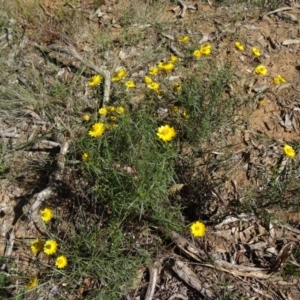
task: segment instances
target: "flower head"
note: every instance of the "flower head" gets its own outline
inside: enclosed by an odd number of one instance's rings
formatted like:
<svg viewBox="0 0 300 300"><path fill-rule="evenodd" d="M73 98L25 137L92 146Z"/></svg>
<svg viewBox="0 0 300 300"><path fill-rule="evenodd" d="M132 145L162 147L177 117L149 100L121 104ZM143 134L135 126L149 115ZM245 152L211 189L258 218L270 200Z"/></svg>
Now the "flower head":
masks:
<svg viewBox="0 0 300 300"><path fill-rule="evenodd" d="M98 110L98 112L99 114L104 116L108 114L108 109L105 107L101 108Z"/></svg>
<svg viewBox="0 0 300 300"><path fill-rule="evenodd" d="M121 81L122 79L126 77L127 73L126 69L121 69L115 73L112 78L112 81L115 82Z"/></svg>
<svg viewBox="0 0 300 300"><path fill-rule="evenodd" d="M53 217L53 211L51 209L47 208L46 207L43 211L42 209L41 216L42 220L47 223L47 222L51 221L51 220Z"/></svg>
<svg viewBox="0 0 300 300"><path fill-rule="evenodd" d="M268 71L265 66L261 65L258 65L255 69L255 73L258 75L267 75Z"/></svg>
<svg viewBox="0 0 300 300"><path fill-rule="evenodd" d="M235 42L235 48L239 51L243 51L244 50L244 46L239 42Z"/></svg>
<svg viewBox="0 0 300 300"><path fill-rule="evenodd" d="M82 154L82 159L85 163L86 162L89 160L89 154L86 152Z"/></svg>
<svg viewBox="0 0 300 300"><path fill-rule="evenodd" d="M57 257L55 265L58 267L56 268L62 269L66 267L68 263L68 262L67 258L63 255L58 257Z"/></svg>
<svg viewBox="0 0 300 300"><path fill-rule="evenodd" d="M165 125L160 127L159 127L157 131L157 136L165 142L170 141L176 136L176 132L174 128L169 126L170 125Z"/></svg>
<svg viewBox="0 0 300 300"><path fill-rule="evenodd" d="M84 114L82 118L84 121L89 121L90 119L90 115L88 114Z"/></svg>
<svg viewBox="0 0 300 300"><path fill-rule="evenodd" d="M196 237L203 237L205 234L206 228L205 224L201 223L203 222L197 221L195 222L190 226L190 230L193 236Z"/></svg>
<svg viewBox="0 0 300 300"><path fill-rule="evenodd" d="M119 115L124 114L125 110L124 108L120 106L121 107L117 107L116 109L116 113L119 114Z"/></svg>
<svg viewBox="0 0 300 300"><path fill-rule="evenodd" d="M171 55L169 59L170 64L171 63L174 63L178 61L178 57L174 55Z"/></svg>
<svg viewBox="0 0 300 300"><path fill-rule="evenodd" d="M90 131L88 132L91 137L95 137L96 138L102 136L104 132L105 128L105 124L103 123L95 123L92 127Z"/></svg>
<svg viewBox="0 0 300 300"><path fill-rule="evenodd" d="M182 89L181 85L178 83L174 83L173 88L174 91L176 92L180 92Z"/></svg>
<svg viewBox="0 0 300 300"><path fill-rule="evenodd" d="M173 106L172 109L172 113L175 114L179 112L179 107L177 106Z"/></svg>
<svg viewBox="0 0 300 300"><path fill-rule="evenodd" d="M158 72L159 71L158 67L154 67L156 66L152 67L149 69L149 74L153 76L155 76Z"/></svg>
<svg viewBox="0 0 300 300"><path fill-rule="evenodd" d="M31 250L33 254L36 254L44 249L43 248L44 245L41 239L39 238L38 238L32 242L31 245Z"/></svg>
<svg viewBox="0 0 300 300"><path fill-rule="evenodd" d="M182 117L185 119L189 119L190 117L190 116L185 109L184 109L182 113Z"/></svg>
<svg viewBox="0 0 300 300"><path fill-rule="evenodd" d="M150 84L154 81L148 76L145 76L144 79L144 83L149 84Z"/></svg>
<svg viewBox="0 0 300 300"><path fill-rule="evenodd" d="M293 158L295 155L296 154L294 149L290 146L286 144L287 145L284 145L283 151L284 155L286 155L288 157Z"/></svg>
<svg viewBox="0 0 300 300"><path fill-rule="evenodd" d="M47 240L44 245L44 253L48 255L51 255L56 253L58 245L56 241L52 239L48 240Z"/></svg>
<svg viewBox="0 0 300 300"><path fill-rule="evenodd" d="M273 80L275 85L276 84L286 83L286 81L281 75L277 75Z"/></svg>
<svg viewBox="0 0 300 300"><path fill-rule="evenodd" d="M252 49L252 54L257 57L259 57L261 54L260 50L258 48L254 47Z"/></svg>
<svg viewBox="0 0 300 300"><path fill-rule="evenodd" d="M30 290L34 288L38 285L38 279L37 277L33 277L33 279L32 277L26 286L26 290Z"/></svg>
<svg viewBox="0 0 300 300"><path fill-rule="evenodd" d="M99 75L95 75L89 80L88 85L88 86L92 87L97 86L102 83L103 78L102 76L98 74Z"/></svg>
<svg viewBox="0 0 300 300"><path fill-rule="evenodd" d="M201 57L202 55L200 50L196 50L193 52L193 56L197 57Z"/></svg>
<svg viewBox="0 0 300 300"><path fill-rule="evenodd" d="M190 38L189 36L184 36L178 39L180 40L177 40L181 43L185 43L189 42Z"/></svg>
<svg viewBox="0 0 300 300"><path fill-rule="evenodd" d="M157 91L159 91L160 87L160 84L156 82L153 82L149 84L148 83L147 87L152 90Z"/></svg>
<svg viewBox="0 0 300 300"><path fill-rule="evenodd" d="M212 51L212 46L210 44L206 44L206 45L201 46L200 51L202 55L210 55Z"/></svg>
<svg viewBox="0 0 300 300"><path fill-rule="evenodd" d="M115 110L116 110L114 106L108 106L107 109L108 112L111 113L115 112Z"/></svg>
<svg viewBox="0 0 300 300"><path fill-rule="evenodd" d="M128 88L135 88L136 86L134 81L133 80L129 80L125 82L125 86Z"/></svg>
<svg viewBox="0 0 300 300"><path fill-rule="evenodd" d="M166 71L164 72L169 72L173 70L175 67L173 63L171 62L160 62L158 65L159 69Z"/></svg>

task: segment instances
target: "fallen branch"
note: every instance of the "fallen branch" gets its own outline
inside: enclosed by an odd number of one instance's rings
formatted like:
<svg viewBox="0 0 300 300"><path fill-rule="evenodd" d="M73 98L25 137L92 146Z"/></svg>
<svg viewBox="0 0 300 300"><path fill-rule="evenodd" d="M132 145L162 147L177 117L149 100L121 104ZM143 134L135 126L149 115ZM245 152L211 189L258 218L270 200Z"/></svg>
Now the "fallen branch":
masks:
<svg viewBox="0 0 300 300"><path fill-rule="evenodd" d="M99 74L103 75L105 80L104 85L104 93L103 102L102 106L104 107L108 106L109 102L110 90L111 79L111 75L109 71L103 68L94 65L88 62L81 57L76 51L73 47L66 47L54 44L47 47L45 46L41 46L35 43L34 46L41 50L45 52L49 52L53 51L62 52L71 56L83 63L85 66L93 70L98 74Z"/></svg>
<svg viewBox="0 0 300 300"><path fill-rule="evenodd" d="M51 196L54 194L57 188L61 183L64 169L65 165L65 156L67 152L69 147L69 143L65 141L61 147L59 155L58 153L57 164L57 168L49 180L50 184L47 188L43 190L36 195L36 199L29 209L28 211L28 215L32 218L33 221L37 221L40 218L37 211L41 204Z"/></svg>

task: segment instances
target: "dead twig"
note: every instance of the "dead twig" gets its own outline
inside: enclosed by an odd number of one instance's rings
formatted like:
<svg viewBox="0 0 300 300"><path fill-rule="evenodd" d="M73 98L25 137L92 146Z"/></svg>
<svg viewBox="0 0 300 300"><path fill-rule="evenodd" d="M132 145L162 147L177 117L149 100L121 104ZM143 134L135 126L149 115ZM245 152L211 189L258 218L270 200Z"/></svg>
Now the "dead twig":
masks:
<svg viewBox="0 0 300 300"><path fill-rule="evenodd" d="M187 7L184 2L183 0L177 0L177 2L181 8L181 9L177 16L179 18L184 18L187 8Z"/></svg>
<svg viewBox="0 0 300 300"><path fill-rule="evenodd" d="M158 260L154 262L149 269L150 275L150 279L147 290L144 300L152 300L155 290L155 288L159 272L160 272L161 266L161 262L162 261Z"/></svg>

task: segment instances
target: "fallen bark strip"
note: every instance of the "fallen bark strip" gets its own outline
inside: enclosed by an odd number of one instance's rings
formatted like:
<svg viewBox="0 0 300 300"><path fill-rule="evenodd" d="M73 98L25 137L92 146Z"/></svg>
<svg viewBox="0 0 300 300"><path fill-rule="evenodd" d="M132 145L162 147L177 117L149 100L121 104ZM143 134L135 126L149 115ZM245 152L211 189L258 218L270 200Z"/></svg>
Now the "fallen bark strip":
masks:
<svg viewBox="0 0 300 300"><path fill-rule="evenodd" d="M111 75L109 71L105 69L92 64L83 59L77 52L73 47L67 47L54 44L49 46L42 46L35 43L34 42L34 46L38 48L41 51L48 52L55 51L64 53L69 55L83 63L85 66L93 70L98 74L99 74L103 75L105 80L104 83L104 88L103 105L101 106L105 107L108 106L109 102L110 92L111 79Z"/></svg>

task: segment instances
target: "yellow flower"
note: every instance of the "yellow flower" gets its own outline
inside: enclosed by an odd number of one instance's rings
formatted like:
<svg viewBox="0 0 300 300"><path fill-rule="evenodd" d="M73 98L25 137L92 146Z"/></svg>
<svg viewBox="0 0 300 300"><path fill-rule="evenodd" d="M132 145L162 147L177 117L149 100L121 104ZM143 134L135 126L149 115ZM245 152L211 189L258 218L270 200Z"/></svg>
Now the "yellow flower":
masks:
<svg viewBox="0 0 300 300"><path fill-rule="evenodd" d="M95 75L89 80L88 85L88 86L92 87L97 86L102 82L103 78L102 76L98 74L99 75Z"/></svg>
<svg viewBox="0 0 300 300"><path fill-rule="evenodd" d="M148 83L147 87L152 90L157 91L160 89L160 84L156 82L153 82L149 84Z"/></svg>
<svg viewBox="0 0 300 300"><path fill-rule="evenodd" d="M127 73L126 69L120 69L120 70L116 72L112 78L112 81L115 82L121 81L122 79L126 77Z"/></svg>
<svg viewBox="0 0 300 300"><path fill-rule="evenodd" d="M197 221L195 222L190 226L190 230L193 236L196 237L203 237L205 234L206 229L205 224L204 224L201 222Z"/></svg>
<svg viewBox="0 0 300 300"><path fill-rule="evenodd" d="M286 81L281 75L277 75L273 80L275 85L276 84L286 83Z"/></svg>
<svg viewBox="0 0 300 300"><path fill-rule="evenodd" d="M181 85L178 83L174 83L173 88L174 91L176 92L180 92L182 89Z"/></svg>
<svg viewBox="0 0 300 300"><path fill-rule="evenodd" d="M252 49L252 54L257 57L259 57L261 54L260 50L258 48L254 47Z"/></svg>
<svg viewBox="0 0 300 300"><path fill-rule="evenodd" d="M145 76L144 79L144 83L149 84L150 84L154 81L148 76Z"/></svg>
<svg viewBox="0 0 300 300"><path fill-rule="evenodd" d="M103 123L96 123L92 126L91 130L87 133L92 137L96 137L95 138L102 136L104 132L105 128L105 124Z"/></svg>
<svg viewBox="0 0 300 300"><path fill-rule="evenodd" d="M201 57L202 55L201 51L200 50L196 50L193 52L193 56L197 57Z"/></svg>
<svg viewBox="0 0 300 300"><path fill-rule="evenodd" d="M44 253L48 255L51 255L56 253L58 245L56 241L52 239L48 240L47 240L44 245Z"/></svg>
<svg viewBox="0 0 300 300"><path fill-rule="evenodd" d="M177 106L173 106L172 109L172 113L176 114L177 113L179 112L179 107Z"/></svg>
<svg viewBox="0 0 300 300"><path fill-rule="evenodd" d="M296 154L294 149L290 146L286 144L285 146L284 144L283 153L288 157L293 158L295 155Z"/></svg>
<svg viewBox="0 0 300 300"><path fill-rule="evenodd" d="M169 59L170 64L171 63L174 63L178 61L178 57L174 55L171 55Z"/></svg>
<svg viewBox="0 0 300 300"><path fill-rule="evenodd" d="M37 254L39 252L43 250L43 245L44 247L42 240L39 238L38 238L32 242L31 245L31 250L33 254Z"/></svg>
<svg viewBox="0 0 300 300"><path fill-rule="evenodd" d="M58 257L57 256L56 263L57 268L62 269L66 267L68 263L68 262L67 258L63 255Z"/></svg>
<svg viewBox="0 0 300 300"><path fill-rule="evenodd" d="M210 55L212 51L212 46L208 44L206 45L201 46L200 50L201 54L206 55Z"/></svg>
<svg viewBox="0 0 300 300"><path fill-rule="evenodd" d="M116 110L114 106L108 106L107 109L108 112L111 113L115 112L115 110Z"/></svg>
<svg viewBox="0 0 300 300"><path fill-rule="evenodd" d="M258 65L255 69L255 73L258 75L267 75L268 72L265 66L261 65Z"/></svg>
<svg viewBox="0 0 300 300"><path fill-rule="evenodd" d="M157 136L164 141L170 141L176 136L176 132L174 128L169 126L170 125L165 125L160 127L159 127L157 131Z"/></svg>
<svg viewBox="0 0 300 300"><path fill-rule="evenodd" d="M82 154L82 159L85 163L86 162L89 160L89 154L86 152Z"/></svg>
<svg viewBox="0 0 300 300"><path fill-rule="evenodd" d="M173 70L175 67L173 63L169 62L160 62L158 65L159 69L166 71L164 72L169 72Z"/></svg>
<svg viewBox="0 0 300 300"><path fill-rule="evenodd" d="M116 109L116 113L120 115L123 114L124 114L125 110L123 107L117 107Z"/></svg>
<svg viewBox="0 0 300 300"><path fill-rule="evenodd" d="M53 211L51 209L47 208L46 207L43 211L42 209L41 216L42 220L47 223L47 222L51 221L51 220L53 217Z"/></svg>
<svg viewBox="0 0 300 300"><path fill-rule="evenodd" d="M82 119L85 121L89 121L90 119L90 115L88 114L84 114L86 115L83 115Z"/></svg>
<svg viewBox="0 0 300 300"><path fill-rule="evenodd" d="M190 116L185 109L184 111L183 109L182 116L183 118L188 119L190 118Z"/></svg>
<svg viewBox="0 0 300 300"><path fill-rule="evenodd" d="M130 80L125 83L125 84L127 88L135 88L136 86L134 81L132 80Z"/></svg>
<svg viewBox="0 0 300 300"><path fill-rule="evenodd" d="M265 104L265 99L262 99L258 101L258 103L261 107L262 106Z"/></svg>
<svg viewBox="0 0 300 300"><path fill-rule="evenodd" d="M107 115L108 111L109 110L105 107L101 108L98 110L98 112L99 114L104 116Z"/></svg>
<svg viewBox="0 0 300 300"><path fill-rule="evenodd" d="M158 67L151 67L149 70L149 74L153 76L155 76L158 72L159 71Z"/></svg>
<svg viewBox="0 0 300 300"><path fill-rule="evenodd" d="M244 50L244 46L239 42L235 42L235 48L239 51L243 51Z"/></svg>
<svg viewBox="0 0 300 300"><path fill-rule="evenodd" d="M117 117L115 116L110 116L109 119L110 122L116 122L117 121Z"/></svg>
<svg viewBox="0 0 300 300"><path fill-rule="evenodd" d="M38 285L38 279L37 277L33 277L33 279L32 277L26 286L26 290L30 290L34 288Z"/></svg>
<svg viewBox="0 0 300 300"><path fill-rule="evenodd" d="M190 37L188 36L184 36L178 39L180 40L177 40L181 43L187 43L190 39Z"/></svg>

